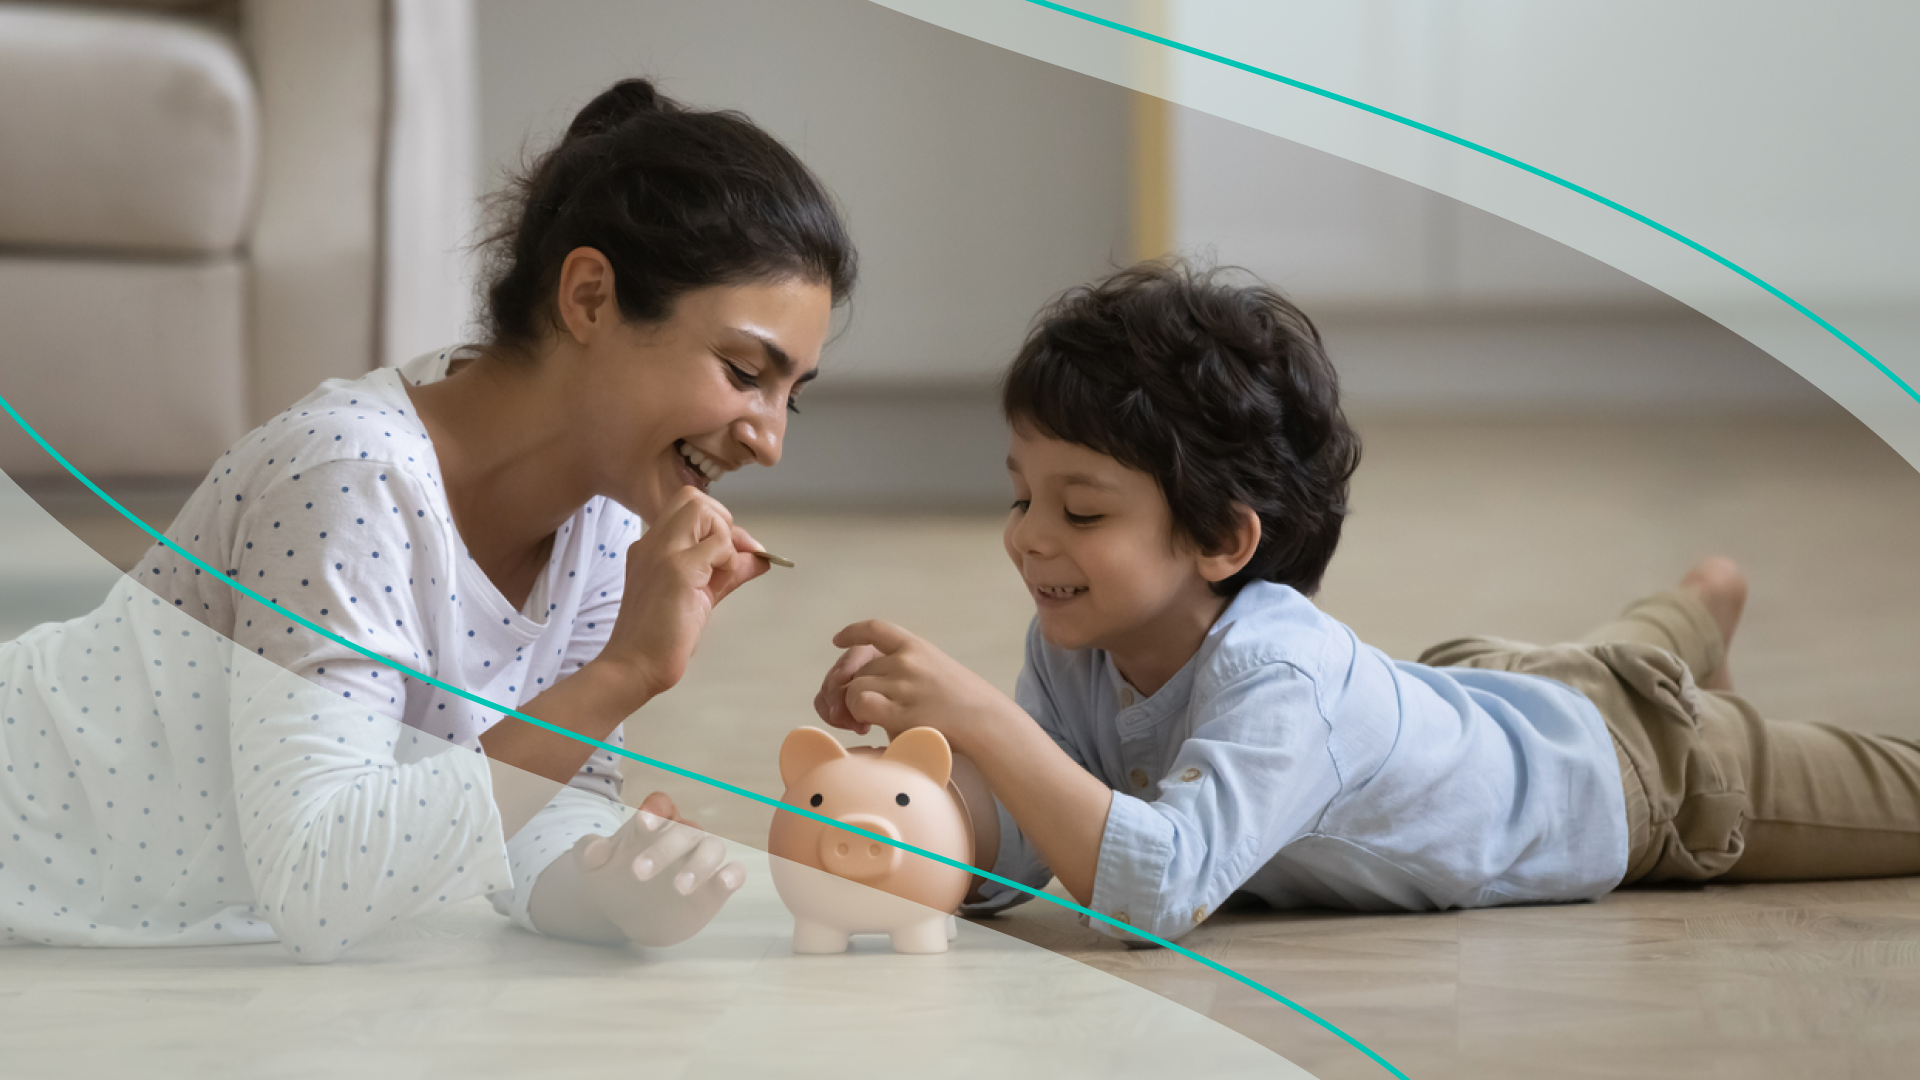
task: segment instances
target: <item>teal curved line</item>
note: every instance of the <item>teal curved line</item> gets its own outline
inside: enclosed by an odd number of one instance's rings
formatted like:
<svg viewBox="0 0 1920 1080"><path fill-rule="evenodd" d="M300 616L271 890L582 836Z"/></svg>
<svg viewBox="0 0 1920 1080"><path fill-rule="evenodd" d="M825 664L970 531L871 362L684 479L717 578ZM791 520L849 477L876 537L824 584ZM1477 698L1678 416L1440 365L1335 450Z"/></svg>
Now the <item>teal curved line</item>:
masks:
<svg viewBox="0 0 1920 1080"><path fill-rule="evenodd" d="M1106 915L1010 879L922 848L831 819L804 807L786 804L780 800L581 734L499 704L432 677L338 635L264 597L192 554L121 505L49 444L44 437L21 416L4 396L0 396L0 408L64 469L119 514L179 556L258 603L351 650L474 703L630 760L755 801L780 811L797 814L991 880L1126 931L1168 949L1231 978L1297 1012L1357 1048L1401 1080L1408 1080L1406 1075L1352 1037L1303 1006L1220 963L1150 933L1126 925Z"/></svg>
<svg viewBox="0 0 1920 1080"><path fill-rule="evenodd" d="M1585 197L1653 229L1722 265L1795 310L1865 359L1915 401L1920 403L1920 392L1844 332L1778 288L1720 254L1669 227L1592 190L1486 146L1380 107L1209 51L1049 0L1024 0L1030 4L1310 93L1422 132L1507 164Z"/></svg>

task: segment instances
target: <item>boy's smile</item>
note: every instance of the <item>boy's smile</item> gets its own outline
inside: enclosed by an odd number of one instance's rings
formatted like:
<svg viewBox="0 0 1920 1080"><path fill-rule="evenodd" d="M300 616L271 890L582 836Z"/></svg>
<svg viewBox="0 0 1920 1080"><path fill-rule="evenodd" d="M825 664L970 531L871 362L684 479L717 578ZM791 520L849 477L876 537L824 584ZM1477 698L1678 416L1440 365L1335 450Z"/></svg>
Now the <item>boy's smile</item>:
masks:
<svg viewBox="0 0 1920 1080"><path fill-rule="evenodd" d="M1129 682L1142 693L1152 694L1190 658L1229 600L1213 593L1208 582L1228 577L1238 566L1223 573L1175 529L1167 501L1152 476L1086 447L1045 436L1016 425L1007 464L1016 495L1004 535L1005 547L1036 604L1041 633L1050 644L1063 649L1106 649Z"/></svg>

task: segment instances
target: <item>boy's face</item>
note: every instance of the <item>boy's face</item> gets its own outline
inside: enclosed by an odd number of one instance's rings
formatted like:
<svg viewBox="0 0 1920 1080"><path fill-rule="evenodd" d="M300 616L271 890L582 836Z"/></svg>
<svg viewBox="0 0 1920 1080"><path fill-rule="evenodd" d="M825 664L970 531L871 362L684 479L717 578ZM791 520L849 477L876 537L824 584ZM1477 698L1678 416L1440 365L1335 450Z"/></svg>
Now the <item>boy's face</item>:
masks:
<svg viewBox="0 0 1920 1080"><path fill-rule="evenodd" d="M1016 424L1007 465L1016 496L1004 532L1005 547L1036 604L1041 632L1048 642L1063 649L1100 648L1123 654L1154 650L1157 643L1181 640L1197 619L1209 626L1221 605L1201 571L1203 559L1191 542L1176 534L1167 501L1153 477L1092 449L1025 431Z"/></svg>

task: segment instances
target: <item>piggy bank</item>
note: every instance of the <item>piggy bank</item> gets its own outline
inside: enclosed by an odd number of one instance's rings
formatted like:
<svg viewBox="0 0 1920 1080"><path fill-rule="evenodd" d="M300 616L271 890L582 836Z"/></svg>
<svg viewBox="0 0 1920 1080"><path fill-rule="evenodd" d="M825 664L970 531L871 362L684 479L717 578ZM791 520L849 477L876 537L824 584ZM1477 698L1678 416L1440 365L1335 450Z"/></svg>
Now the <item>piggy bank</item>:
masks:
<svg viewBox="0 0 1920 1080"><path fill-rule="evenodd" d="M797 954L844 953L853 934L887 934L895 952L944 953L955 928L952 913L970 888L971 873L798 814L776 811L768 842L773 883L796 921L792 950ZM804 807L843 824L945 856L965 865L973 859L972 823L958 791L949 781L953 758L946 739L934 728L906 730L885 747L844 748L822 728L800 727L788 734L779 753L785 804Z"/></svg>

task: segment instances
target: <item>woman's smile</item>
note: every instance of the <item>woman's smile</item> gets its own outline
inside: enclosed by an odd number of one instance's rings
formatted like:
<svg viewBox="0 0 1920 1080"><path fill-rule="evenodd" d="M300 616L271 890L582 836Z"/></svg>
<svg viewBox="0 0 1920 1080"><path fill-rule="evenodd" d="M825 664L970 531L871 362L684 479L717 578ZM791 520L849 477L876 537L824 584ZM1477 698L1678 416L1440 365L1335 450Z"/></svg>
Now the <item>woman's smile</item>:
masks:
<svg viewBox="0 0 1920 1080"><path fill-rule="evenodd" d="M682 485L691 485L704 494L723 472L719 466L685 441L681 440L674 443L673 466L675 475Z"/></svg>
<svg viewBox="0 0 1920 1080"><path fill-rule="evenodd" d="M684 460L709 482L716 482L726 473L732 471L733 467L704 453L687 441L681 440L676 443L676 448Z"/></svg>

